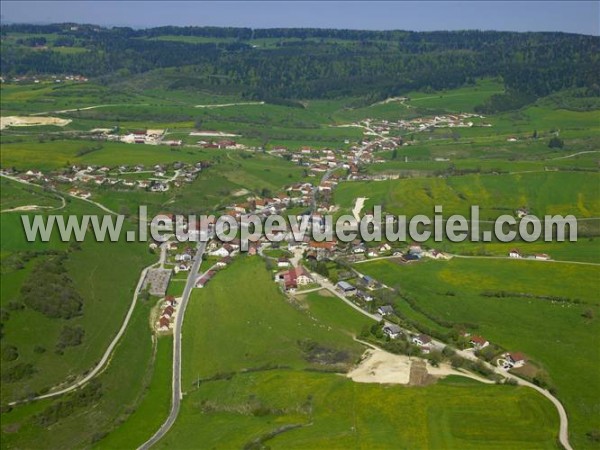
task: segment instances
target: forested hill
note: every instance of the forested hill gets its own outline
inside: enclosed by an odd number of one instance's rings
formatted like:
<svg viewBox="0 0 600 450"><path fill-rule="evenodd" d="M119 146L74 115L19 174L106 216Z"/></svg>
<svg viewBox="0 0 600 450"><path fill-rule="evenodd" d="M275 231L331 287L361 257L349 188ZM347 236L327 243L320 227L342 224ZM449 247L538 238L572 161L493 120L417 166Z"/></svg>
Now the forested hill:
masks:
<svg viewBox="0 0 600 450"><path fill-rule="evenodd" d="M562 89L576 87L598 91L600 83L600 37L560 33L526 33L473 31L433 32L334 30L324 29L264 29L197 27L165 27L137 30L129 28L104 28L88 25L58 24L54 25L7 25L2 27L1 71L4 76L38 73L74 73L107 79L141 73L160 68L179 68L171 88L196 88L239 92L249 98L281 98L290 99L335 97L346 95L369 95L375 98L401 94L414 89L439 89L459 87L481 76L502 76L508 90L515 95L534 97L543 96Z"/></svg>

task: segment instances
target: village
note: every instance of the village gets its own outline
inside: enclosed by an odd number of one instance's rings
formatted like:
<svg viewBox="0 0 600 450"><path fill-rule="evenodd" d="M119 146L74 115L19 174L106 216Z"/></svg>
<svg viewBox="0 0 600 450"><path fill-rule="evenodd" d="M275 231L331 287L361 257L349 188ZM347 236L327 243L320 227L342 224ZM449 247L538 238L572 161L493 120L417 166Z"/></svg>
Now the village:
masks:
<svg viewBox="0 0 600 450"><path fill-rule="evenodd" d="M275 244L264 238L254 241L247 252L241 252L241 243L239 239L224 243L216 239L211 239L206 248L207 252L201 263L200 271L195 277L194 288L203 289L238 257L260 257L264 259L282 293L293 301L296 296L315 291L326 289L378 321L380 337L387 341L400 339L406 341L421 355L428 355L434 351L440 352L446 345L424 332L408 332L400 326L402 319L389 299L389 293L394 290L372 277L360 273L346 258L356 253L362 253L363 244L355 242L345 246L337 243L321 243L307 239L300 242L294 241L293 233L287 232L280 243ZM161 244L151 243L150 250L165 251L164 264L148 272L143 284L151 295L159 298L153 317L156 332L171 334L177 314L178 297L167 294L170 283L183 284L187 279L194 257L194 250L189 243L179 243L171 240ZM407 246L394 248L386 243L367 253L371 256L388 258L400 264L412 264L424 258L437 259L451 259L450 255L414 243ZM506 371L525 367L528 358L520 352L499 352L495 345L492 353L494 365ZM490 354L485 349L491 349L489 341L481 336L471 334L465 331L460 336L461 347L475 356L483 356L489 360ZM333 280L325 267L337 267L336 276Z"/></svg>
<svg viewBox="0 0 600 450"><path fill-rule="evenodd" d="M239 238L227 243L212 239L206 247L207 252L193 283L194 288L203 289L238 257L260 257L264 259L282 293L290 298L306 292L326 289L380 321L379 331L386 340L404 339L423 356L442 349L442 344L426 333L408 332L400 327L398 314L389 299L392 288L356 270L356 264L374 259L389 259L399 264L415 264L423 259L450 260L452 255L415 243L366 243L359 239L346 243L335 241L318 242L307 236L298 241L295 236L298 231L289 224L285 233L266 230L266 234L251 242L247 252L242 252ZM364 166L386 162L376 153L408 145L401 136L389 136L398 131L424 131L433 127L474 127L470 118L484 118L470 113L394 122L365 120L353 125L365 128L363 140L345 150L319 149L303 146L295 150L282 146L275 146L267 150L243 145L235 141L236 134L211 131L194 131L189 135L202 138L195 146L205 149L226 151L263 152L285 159L306 169L306 177L320 180L316 182L304 181L293 183L270 195L259 195L248 191L224 207L221 212L239 220L245 215L254 214L262 218L291 211L322 231L325 227L324 215L335 213L338 209L333 200L333 191L340 182L373 179L386 179L385 175L373 176L364 174ZM117 166L73 165L66 169L45 173L35 170L19 173L11 169L3 169L2 174L58 191L66 185L70 195L89 200L96 188L138 189L150 192L164 192L193 182L203 171L211 167L210 160L193 163L176 162L168 164ZM144 289L150 295L159 299L153 315L154 328L160 333L171 333L178 313L179 296L168 294L173 284L182 286L187 280L194 258L194 249L191 244L170 240L165 243L151 242L149 250L164 252L160 268L149 269L144 280ZM149 129L119 134L113 129L94 129L91 134L96 139L143 145L165 145L178 148L184 145L181 140L166 140L167 130ZM503 371L523 367L527 358L520 353L504 352L495 362ZM488 347L490 342L480 336L471 336L465 332L463 336L466 347L477 353ZM508 258L551 259L547 254L527 256L512 248ZM352 212L358 221L363 216L373 216L372 209L361 212L362 205ZM514 212L521 219L530 212L523 207ZM176 217L169 213L160 213L173 221ZM194 225L185 223L186 229Z"/></svg>

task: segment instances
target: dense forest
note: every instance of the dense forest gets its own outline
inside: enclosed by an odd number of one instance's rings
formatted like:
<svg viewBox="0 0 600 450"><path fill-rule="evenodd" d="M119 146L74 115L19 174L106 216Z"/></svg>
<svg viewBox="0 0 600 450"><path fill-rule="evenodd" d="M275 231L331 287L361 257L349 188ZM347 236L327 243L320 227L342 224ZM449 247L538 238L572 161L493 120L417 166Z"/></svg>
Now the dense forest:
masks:
<svg viewBox="0 0 600 450"><path fill-rule="evenodd" d="M492 108L518 103L524 99L542 96L567 88L585 88L598 91L600 67L600 37L560 33L529 33L469 31L445 32L370 31L318 29L268 29L193 27L165 27L136 30L129 28L104 28L87 25L59 24L54 25L8 25L2 27L1 71L4 76L40 73L76 73L98 78L105 82L161 68L176 68L177 74L168 87L206 89L239 93L248 98L278 98L282 99L329 98L350 95L369 95L375 98L401 94L414 89L445 89L465 85L482 76L502 76L510 97L497 99ZM84 48L83 52L74 53L54 51L59 46ZM47 35L54 35L53 46L44 47ZM260 44L270 40L268 49ZM202 38L189 43L189 37ZM13 36L25 36L16 42Z"/></svg>

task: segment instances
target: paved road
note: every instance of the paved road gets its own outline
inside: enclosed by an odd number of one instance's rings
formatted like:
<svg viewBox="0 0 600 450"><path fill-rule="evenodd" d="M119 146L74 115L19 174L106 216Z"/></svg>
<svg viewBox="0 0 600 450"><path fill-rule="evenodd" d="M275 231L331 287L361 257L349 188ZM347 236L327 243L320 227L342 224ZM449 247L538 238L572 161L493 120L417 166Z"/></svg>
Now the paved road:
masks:
<svg viewBox="0 0 600 450"><path fill-rule="evenodd" d="M138 448L138 450L144 450L148 449L158 442L167 433L174 423L178 415L182 396L181 385L181 377L182 325L186 307L190 297L191 291L195 284L199 268L202 261L202 257L206 249L207 242L199 242L193 264L188 276L173 328L173 362L171 410L166 420L155 434L147 441Z"/></svg>
<svg viewBox="0 0 600 450"><path fill-rule="evenodd" d="M510 374L498 367L485 362L478 358L472 351L455 349L440 341L432 339L431 346L441 351L445 347L451 348L460 356L468 360L481 362L487 367L495 373L503 377L514 380L520 385L534 389L550 400L554 405L558 412L560 421L559 434L559 441L566 450L572 450L569 440L568 433L568 418L564 407L559 400L548 391L539 387L532 383ZM383 318L378 314L372 314L359 307L345 297L336 290L334 285L327 279L315 273L312 273L313 278L320 284L322 288L327 289L350 306L371 319L379 322ZM409 330L403 329L404 334L412 334Z"/></svg>

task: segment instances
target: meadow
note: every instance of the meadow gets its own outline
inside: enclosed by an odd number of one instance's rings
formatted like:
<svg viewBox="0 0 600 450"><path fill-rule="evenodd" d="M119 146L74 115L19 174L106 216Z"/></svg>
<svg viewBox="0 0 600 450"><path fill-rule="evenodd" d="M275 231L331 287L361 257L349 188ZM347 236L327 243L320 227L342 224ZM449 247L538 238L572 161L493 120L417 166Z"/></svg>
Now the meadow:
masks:
<svg viewBox="0 0 600 450"><path fill-rule="evenodd" d="M455 259L446 262L426 261L408 265L400 265L387 261L376 261L360 265L360 271L400 290L418 304L420 311L414 311L406 301L400 298L396 299L397 308L403 314L422 323L423 313L444 325L437 325L437 330L448 332L447 321L460 328L465 322L477 327L469 331L482 335L491 342L511 351L524 352L542 372L546 372L569 415L571 442L575 448L590 448L594 445L585 435L596 427L600 376L597 363L599 355L596 343L600 338L600 329L598 319L598 272L596 267L531 261L468 259ZM507 294L497 297L493 294L503 291Z"/></svg>
<svg viewBox="0 0 600 450"><path fill-rule="evenodd" d="M355 383L323 367L319 369L305 360L298 346L298 340L310 339L322 346L349 352L354 360L365 349L351 338L371 322L333 296L314 293L299 295L295 302L288 301L279 293L260 259L246 256L221 273L205 288L194 292L184 321L183 376L184 400L178 421L157 448L192 448L197 441L214 448L238 448L258 441L272 448L359 448L370 447L421 448L425 447L478 448L484 440L489 448L553 448L557 422L556 414L546 400L528 389L447 381L423 388ZM239 285L244 286L244 297L238 294ZM467 424L464 420L467 414L473 418ZM231 286L230 279L236 279L236 286Z"/></svg>
<svg viewBox="0 0 600 450"><path fill-rule="evenodd" d="M100 357L119 327L128 308L142 268L157 259L149 253L145 244L119 242L107 244L97 242L90 236L76 249L67 243L61 243L55 233L50 243L27 242L22 228L20 214L16 212L6 212L1 215L2 231L2 294L1 298L3 311L7 311L8 319L3 319L3 347L10 345L16 347L19 355L16 360L2 363L2 373L23 362L31 363L37 370L30 378L12 383L2 383L2 401L15 400L72 380L91 368ZM12 306L21 304L21 287L28 278L34 265L48 257L42 254L23 263L23 268L13 268L14 263L24 259L22 252L33 251L43 252L49 250L67 252L66 271L73 282L73 286L83 298L83 315L71 319L51 318L29 308L16 308ZM64 325L83 328L85 335L80 345L66 348L63 354L57 354L54 347ZM62 212L69 214L89 214L97 212L97 208L77 200L72 200ZM9 187L5 192L10 196L17 190L29 189L12 181L2 180ZM37 204L37 192L32 190L33 199L26 199Z"/></svg>
<svg viewBox="0 0 600 450"><path fill-rule="evenodd" d="M331 317L322 317L312 321L310 308L306 309L300 304L292 305L284 299L261 258L245 257L218 274L205 288L193 291L183 328L183 334L189 337L183 347L182 384L184 391L191 389L198 378L212 377L217 374L282 365L298 368L312 367L305 359L299 341L307 338L327 347L348 353L343 363L352 364L362 352L362 345L352 341L350 335L359 333L363 323L368 323L366 318L349 329L342 327L331 330L327 328L338 319ZM239 286L243 286L244 296L239 295ZM322 298L322 301L331 302L335 298ZM225 330L236 330L233 334ZM232 279L236 280L235 284L230 283Z"/></svg>
<svg viewBox="0 0 600 450"><path fill-rule="evenodd" d="M364 208L371 208L375 205L381 205L384 211L394 214L404 214L408 217L418 214L433 214L433 205L442 205L444 215L459 214L468 216L471 205L478 205L480 209L480 219L491 220L502 214L513 215L518 208L527 207L531 213L540 217L547 214L574 215L579 218L599 217L600 213L600 200L598 196L598 188L600 180L597 173L553 172L539 172L541 173L491 174L480 174L443 178L426 178L363 182L342 183L335 191L335 202L345 209L352 209L356 197L369 196Z"/></svg>
<svg viewBox="0 0 600 450"><path fill-rule="evenodd" d="M158 448L196 448L199 441L216 448L243 447L260 441L272 448L534 448L556 448L557 414L550 403L530 389L479 384L450 379L422 388L357 384L339 375L358 360L365 348L351 338L372 322L323 292L300 295L293 302L282 296L260 257L242 257L193 294L184 321L183 376L184 402L175 426ZM265 195L307 178L302 167L260 152L223 151L103 142L100 150L81 154L91 141L78 138L78 133L92 128L120 126L121 131L151 128L168 129L169 136L195 145L194 128L241 133L237 141L249 145L346 149L362 137L361 128L331 126L368 118L395 119L471 110L504 88L497 80L487 79L456 90L408 93L409 101L367 104L360 98L302 101L303 108L269 104L202 109L195 106L248 101L237 96L164 87L178 75L166 71L127 77L104 86L93 83L19 85L1 84L2 116L79 109L51 115L74 120L65 127L12 128L2 132L0 162L3 168L58 170L71 165L146 165L206 161L212 163L194 182L164 193L92 187L93 199L116 211L134 215L139 204L147 204L151 213L167 210L179 212L212 212L246 197L235 195L241 189ZM571 214L588 219L600 216L598 155L594 153L559 159L579 151L597 151L600 132L597 110L581 112L557 107L546 100L515 111L487 117L492 126L402 134L412 145L376 154L386 162L366 167L367 174L400 173L407 179L377 182L342 182L335 190L335 202L348 212L357 197L370 197L363 211L378 203L395 214L433 214L433 204L443 204L445 215L468 212L470 204L480 204L484 221L527 205L533 214ZM598 278L595 266L517 261L455 259L449 262L427 262L401 266L382 260L355 267L417 299L419 311L398 297L395 308L403 315L443 334L451 331L447 324L477 324L476 332L507 349L525 352L549 377L569 413L572 441L576 448L592 447L585 434L597 428L598 394ZM48 427L38 425L35 417L49 407L57 409L67 397L21 405L2 414L2 448L134 448L150 436L166 416L170 401L171 338L153 340L148 321L152 300L137 305L134 316L107 369L99 377L103 396ZM50 319L29 309L10 311L3 329L3 346L16 345L20 358L2 364L2 372L20 362L32 362L39 371L26 381L2 384L2 403L74 378L93 366L120 325L142 267L156 260L143 244L101 244L87 239L78 250L69 251L68 274L84 297L84 315L69 320ZM598 262L600 258L596 226L578 243L517 243L521 251L550 253L555 259ZM55 238L49 244L25 243L18 213L1 213L3 267L20 252L31 250L70 250ZM31 204L58 207L61 201L54 194L1 179L1 209ZM38 257L18 270L1 270L2 309L15 299ZM427 243L434 247L457 253L505 255L512 243ZM80 325L86 330L83 343L57 355L52 348L64 323ZM482 291L504 291L520 294L564 297L578 302L553 302L543 298L483 297ZM69 198L64 213L96 213L94 206ZM563 149L548 149L548 139L557 134L566 141ZM173 281L167 293L180 296L185 283ZM315 344L327 357L317 361L309 351ZM274 49L278 41L265 39L255 44ZM476 170L491 173L456 176L459 170ZM188 41L196 38L161 36L156 39Z"/></svg>
<svg viewBox="0 0 600 450"><path fill-rule="evenodd" d="M144 395L146 395L154 373L153 346L148 320L152 302L138 304L125 334L116 349L107 368L94 380L100 387L100 397L81 401L70 414L64 403L74 399L76 394L70 394L60 397L23 404L2 412L2 448L88 448L100 442L111 431L121 426L137 410ZM154 405L152 421L160 423L165 403L153 395L149 401ZM39 417L42 413L59 419L48 427L40 424ZM117 437L115 442L128 441L128 436ZM164 393L169 396L170 384L164 388ZM157 369L159 374L165 371L164 365ZM130 438L135 439L140 436L132 433Z"/></svg>

